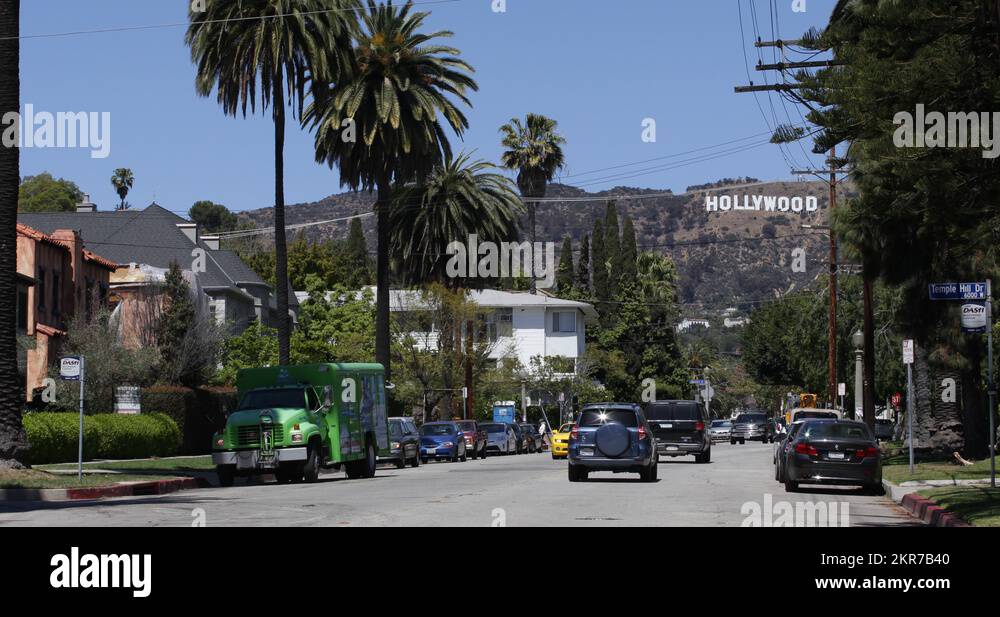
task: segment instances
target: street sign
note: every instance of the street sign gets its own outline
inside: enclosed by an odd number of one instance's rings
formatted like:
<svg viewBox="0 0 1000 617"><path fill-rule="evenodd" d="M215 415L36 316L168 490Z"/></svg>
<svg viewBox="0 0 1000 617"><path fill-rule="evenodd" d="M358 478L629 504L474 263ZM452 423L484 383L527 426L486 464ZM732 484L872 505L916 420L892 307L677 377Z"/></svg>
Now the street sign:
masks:
<svg viewBox="0 0 1000 617"><path fill-rule="evenodd" d="M903 360L904 364L911 365L914 363L914 340L903 340Z"/></svg>
<svg viewBox="0 0 1000 617"><path fill-rule="evenodd" d="M64 380L73 381L79 381L81 372L81 359L77 356L69 356L60 358L60 378Z"/></svg>
<svg viewBox="0 0 1000 617"><path fill-rule="evenodd" d="M846 383L839 383L838 386L838 395L844 397L842 396L846 396Z"/></svg>
<svg viewBox="0 0 1000 617"><path fill-rule="evenodd" d="M961 322L963 333L978 334L986 333L989 321L988 308L986 302L969 302L961 305Z"/></svg>
<svg viewBox="0 0 1000 617"><path fill-rule="evenodd" d="M694 385L700 386L704 386L706 382L704 379L695 379L689 381L689 384Z"/></svg>
<svg viewBox="0 0 1000 617"><path fill-rule="evenodd" d="M988 284L985 282L968 282L966 283L938 283L929 285L930 300L988 300Z"/></svg>

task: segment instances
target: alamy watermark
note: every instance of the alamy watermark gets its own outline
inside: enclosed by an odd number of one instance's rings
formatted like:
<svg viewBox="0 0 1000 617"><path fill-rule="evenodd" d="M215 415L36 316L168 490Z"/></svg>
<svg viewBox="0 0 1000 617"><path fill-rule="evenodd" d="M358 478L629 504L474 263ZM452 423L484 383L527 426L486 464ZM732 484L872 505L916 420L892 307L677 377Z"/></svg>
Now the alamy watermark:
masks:
<svg viewBox="0 0 1000 617"><path fill-rule="evenodd" d="M476 234L471 234L466 242L454 241L447 245L446 252L449 258L446 268L446 275L452 278L487 278L532 277L536 279L536 287L545 289L553 287L555 282L556 267L555 262L555 243L551 242L520 243L504 242L498 244L490 241L480 242Z"/></svg>
<svg viewBox="0 0 1000 617"><path fill-rule="evenodd" d="M905 110L894 115L894 124L898 126L893 137L894 145L899 148L980 148L984 159L996 159L1000 154L1000 138L995 131L1000 122L1000 112L927 112L924 104L917 104L914 114Z"/></svg>
<svg viewBox="0 0 1000 617"><path fill-rule="evenodd" d="M741 508L741 513L744 517L741 527L850 527L850 504L846 502L810 502L800 501L793 503L785 501L774 502L772 494L765 494L763 504L756 502L745 502Z"/></svg>
<svg viewBox="0 0 1000 617"><path fill-rule="evenodd" d="M91 159L106 159L111 153L111 112L58 112L36 111L32 104L25 104L23 112L11 111L5 113L0 121L0 143L7 148L74 148L91 149Z"/></svg>

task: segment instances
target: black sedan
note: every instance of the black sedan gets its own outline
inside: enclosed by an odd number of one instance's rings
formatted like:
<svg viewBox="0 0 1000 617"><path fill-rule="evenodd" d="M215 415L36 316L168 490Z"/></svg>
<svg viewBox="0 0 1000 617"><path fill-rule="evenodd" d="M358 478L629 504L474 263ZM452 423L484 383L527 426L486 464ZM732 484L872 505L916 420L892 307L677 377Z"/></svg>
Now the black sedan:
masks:
<svg viewBox="0 0 1000 617"><path fill-rule="evenodd" d="M862 486L874 493L882 492L882 467L881 454L874 436L864 423L847 420L810 420L803 423L790 439L783 453L784 461L781 472L787 492L796 492L801 484L854 485Z"/></svg>

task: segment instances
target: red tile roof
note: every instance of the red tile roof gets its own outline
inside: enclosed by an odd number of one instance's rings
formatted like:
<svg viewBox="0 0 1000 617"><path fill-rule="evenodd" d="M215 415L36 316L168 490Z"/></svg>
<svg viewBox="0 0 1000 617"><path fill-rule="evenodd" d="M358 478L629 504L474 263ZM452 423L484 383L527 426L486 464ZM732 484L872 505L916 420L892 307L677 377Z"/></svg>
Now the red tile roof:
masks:
<svg viewBox="0 0 1000 617"><path fill-rule="evenodd" d="M119 269L119 264L118 264L100 256L88 250L84 249L83 254L85 260L93 262L108 269L113 271Z"/></svg>
<svg viewBox="0 0 1000 617"><path fill-rule="evenodd" d="M17 233L37 241L46 243L69 251L69 246L65 243L24 224L17 222ZM85 261L93 262L110 270L116 270L119 266L119 264L98 255L86 249L83 249L83 257Z"/></svg>

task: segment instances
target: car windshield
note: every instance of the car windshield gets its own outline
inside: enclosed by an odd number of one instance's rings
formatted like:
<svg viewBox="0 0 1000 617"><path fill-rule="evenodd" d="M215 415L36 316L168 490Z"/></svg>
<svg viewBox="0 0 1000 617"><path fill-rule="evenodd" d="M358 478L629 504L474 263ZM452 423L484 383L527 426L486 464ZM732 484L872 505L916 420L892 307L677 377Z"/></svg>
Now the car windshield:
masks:
<svg viewBox="0 0 1000 617"><path fill-rule="evenodd" d="M571 431L573 426L570 422L565 424L561 425L558 431L560 433L567 433Z"/></svg>
<svg viewBox="0 0 1000 617"><path fill-rule="evenodd" d="M805 424L801 430L803 438L808 439L847 439L871 441L872 439L867 427L861 424L851 423L819 422L810 422Z"/></svg>
<svg viewBox="0 0 1000 617"><path fill-rule="evenodd" d="M483 429L488 433L492 434L505 433L505 426L502 424L484 424L479 427Z"/></svg>
<svg viewBox="0 0 1000 617"><path fill-rule="evenodd" d="M459 427L466 432L476 432L476 427L475 423L471 422L463 422L459 423Z"/></svg>
<svg viewBox="0 0 1000 617"><path fill-rule="evenodd" d="M766 415L762 414L740 414L735 421L738 424L742 424L747 423L749 424L764 423L767 419Z"/></svg>
<svg viewBox="0 0 1000 617"><path fill-rule="evenodd" d="M723 428L731 426L732 423L729 421L720 420L716 420L711 423L711 428Z"/></svg>
<svg viewBox="0 0 1000 617"><path fill-rule="evenodd" d="M273 408L305 408L305 392L303 388L282 388L280 389L266 389L249 391L243 397L239 406L239 410Z"/></svg>
<svg viewBox="0 0 1000 617"><path fill-rule="evenodd" d="M586 409L581 413L579 424L582 427L591 427L614 423L633 428L638 426L638 418L636 413L632 410L600 408Z"/></svg>
<svg viewBox="0 0 1000 617"><path fill-rule="evenodd" d="M802 411L795 414L795 418L799 420L810 419L838 419L837 413L826 411Z"/></svg>
<svg viewBox="0 0 1000 617"><path fill-rule="evenodd" d="M526 433L534 435L535 434L537 434L536 428L532 425L521 425L521 429Z"/></svg>
<svg viewBox="0 0 1000 617"><path fill-rule="evenodd" d="M455 433L455 426L450 424L426 424L421 427L421 436L436 436L449 435Z"/></svg>
<svg viewBox="0 0 1000 617"><path fill-rule="evenodd" d="M690 401L685 401L681 402L660 402L650 403L646 408L646 416L648 420L653 421L696 421L700 419L700 412L697 403Z"/></svg>
<svg viewBox="0 0 1000 617"><path fill-rule="evenodd" d="M389 430L390 436L395 437L401 437L403 433L402 423L396 422L389 422Z"/></svg>

